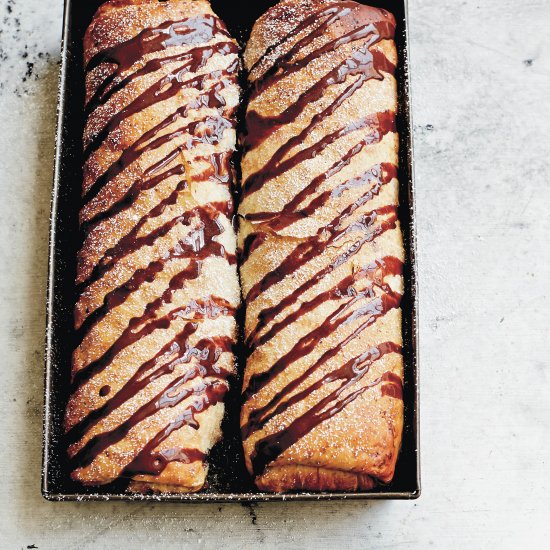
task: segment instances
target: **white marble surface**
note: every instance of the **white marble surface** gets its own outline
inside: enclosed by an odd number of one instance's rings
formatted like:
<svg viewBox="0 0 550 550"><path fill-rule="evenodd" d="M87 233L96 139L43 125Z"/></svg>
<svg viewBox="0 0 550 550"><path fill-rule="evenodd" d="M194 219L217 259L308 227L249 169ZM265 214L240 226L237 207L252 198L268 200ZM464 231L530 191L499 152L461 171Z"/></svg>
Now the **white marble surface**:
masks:
<svg viewBox="0 0 550 550"><path fill-rule="evenodd" d="M410 0L410 17L416 153L421 307L421 379L423 496L415 502L230 505L54 504L43 501L39 491L40 478L44 308L48 225L62 0L0 0L0 293L1 297L0 346L2 352L0 404L0 545L1 549L178 548L255 548L259 543L269 547L356 548L544 548L550 536L550 331L548 327L550 264L550 133L550 1L541 0Z"/></svg>

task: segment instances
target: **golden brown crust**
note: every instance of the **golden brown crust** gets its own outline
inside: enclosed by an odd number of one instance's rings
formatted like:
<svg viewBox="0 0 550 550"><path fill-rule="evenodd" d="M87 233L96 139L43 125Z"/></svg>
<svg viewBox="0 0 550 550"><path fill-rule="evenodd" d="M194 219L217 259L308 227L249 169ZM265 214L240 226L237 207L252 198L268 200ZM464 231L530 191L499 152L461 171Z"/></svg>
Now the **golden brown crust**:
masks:
<svg viewBox="0 0 550 550"><path fill-rule="evenodd" d="M375 479L386 483L392 479L400 445L403 420L402 386L403 372L401 314L403 243L397 215L398 195L397 165L398 139L395 127L396 98L394 20L390 13L347 1L283 0L256 23L244 57L253 89L247 115L246 153L242 161L243 197L239 210L241 222L238 241L242 251L241 279L246 305L245 336L249 354L244 379L244 404L241 416L246 463L260 488L279 492L287 490L354 490L371 488Z"/></svg>
<svg viewBox="0 0 550 550"><path fill-rule="evenodd" d="M278 467L266 469L263 475L257 479L256 484L261 491L281 493L288 491L365 491L374 488L375 482L370 476L339 470L333 470L302 465L286 465Z"/></svg>
<svg viewBox="0 0 550 550"><path fill-rule="evenodd" d="M205 0L145 1L106 1L96 14L84 38L87 122L84 133L84 158L83 207L79 218L86 237L78 258L79 299L75 309L75 323L80 344L74 351L72 368L74 390L68 404L65 420L74 479L92 485L109 483L121 476L132 480L130 490L193 492L204 486L207 470L205 458L219 436L228 375L235 369L232 349L236 336L234 313L241 299L235 263L235 237L231 223L233 174L229 162L236 143L234 114L239 100L238 76L238 48Z"/></svg>

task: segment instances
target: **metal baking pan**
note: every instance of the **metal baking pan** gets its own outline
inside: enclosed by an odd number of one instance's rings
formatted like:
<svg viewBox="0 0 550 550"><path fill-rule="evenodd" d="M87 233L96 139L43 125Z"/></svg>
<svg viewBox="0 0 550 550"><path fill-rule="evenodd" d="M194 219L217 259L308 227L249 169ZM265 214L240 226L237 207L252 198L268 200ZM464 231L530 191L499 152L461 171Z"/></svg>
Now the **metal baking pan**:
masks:
<svg viewBox="0 0 550 550"><path fill-rule="evenodd" d="M120 483L96 488L83 487L70 479L62 431L62 421L69 390L71 355L74 345L72 322L73 307L76 300L74 288L77 251L79 247L78 216L82 175L81 142L83 124L84 76L82 65L82 36L101 0L66 0L64 19L54 182L52 202L47 310L44 436L42 495L49 500L138 500L206 502L354 499L414 499L420 495L419 452L417 341L417 298L412 135L408 69L407 0L366 0L368 4L387 9L395 15L398 23L396 39L400 58L397 74L399 86L399 107L401 207L400 212L407 252L406 281L407 291L403 302L405 375L404 393L405 421L403 444L394 479L389 485L382 485L369 492L344 493L340 492L272 494L259 493L245 469L239 432L240 380L234 380L227 399L227 411L223 427L224 438L213 450L209 458L210 468L207 487L198 493L183 495L128 495ZM255 20L277 1L256 1L248 4L247 10L236 10L230 1L212 0L213 9L228 25L234 35L244 44Z"/></svg>

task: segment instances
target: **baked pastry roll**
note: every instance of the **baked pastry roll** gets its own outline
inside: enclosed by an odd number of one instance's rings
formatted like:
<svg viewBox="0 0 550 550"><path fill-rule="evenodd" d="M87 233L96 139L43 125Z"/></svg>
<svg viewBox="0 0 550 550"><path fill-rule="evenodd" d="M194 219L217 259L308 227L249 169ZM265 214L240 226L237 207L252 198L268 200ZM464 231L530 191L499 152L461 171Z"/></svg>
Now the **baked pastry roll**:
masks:
<svg viewBox="0 0 550 550"><path fill-rule="evenodd" d="M261 490L280 492L290 490L352 490L372 488L377 480L387 483L392 479L400 446L403 422L402 381L403 377L401 301L404 251L398 216L398 138L395 121L397 107L395 21L389 12L348 1L314 0L283 0L257 21L244 55L251 88L243 141L241 223L239 241L242 256L241 279L246 304L245 343L247 357L241 423L247 467Z"/></svg>
<svg viewBox="0 0 550 550"><path fill-rule="evenodd" d="M234 371L233 345L236 337L235 311L240 301L231 190L234 176L230 161L236 145L235 111L239 101L237 46L205 0L113 0L101 5L83 39L86 74L86 121L84 135L83 206L79 217L85 240L78 257L77 281L79 296L74 315L78 339L72 362L73 388L65 418L72 478L94 486L127 477L131 491L196 491L204 485L207 469L205 458L219 436L228 376Z"/></svg>

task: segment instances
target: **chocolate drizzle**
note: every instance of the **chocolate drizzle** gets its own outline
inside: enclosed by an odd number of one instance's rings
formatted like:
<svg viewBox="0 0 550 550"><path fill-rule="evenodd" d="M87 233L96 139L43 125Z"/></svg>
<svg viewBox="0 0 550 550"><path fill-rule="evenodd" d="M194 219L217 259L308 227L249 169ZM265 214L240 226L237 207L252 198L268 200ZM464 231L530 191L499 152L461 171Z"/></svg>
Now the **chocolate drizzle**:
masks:
<svg viewBox="0 0 550 550"><path fill-rule="evenodd" d="M370 288L365 291L357 292L349 301L345 302L320 325L298 340L291 350L282 356L267 370L252 376L247 387L243 393L244 397L248 398L259 391L272 381L290 365L309 354L315 349L319 341L326 338L336 330L341 327L362 319L367 319L352 334L330 351L330 354L334 355L367 327L375 323L377 319L383 316L391 309L399 307L401 296L393 293L384 294L354 310L350 308L373 293ZM324 363L328 356L323 359Z"/></svg>
<svg viewBox="0 0 550 550"><path fill-rule="evenodd" d="M192 231L159 259L153 261L145 268L137 270L127 282L105 295L102 306L88 316L79 329L81 337L86 334L106 316L111 310L125 302L128 297L145 283L154 281L156 277L170 261L187 258L192 259L191 263L171 280L168 288L160 299L154 303L159 305L170 303L172 294L177 290L182 289L185 280L196 279L200 274L200 261L212 256L224 257L233 265L236 261L235 256L226 252L223 246L213 239L225 231L217 219L220 206L214 204L200 207L181 216L178 216L150 233L145 237L139 238L135 236L144 224L155 212L147 216L146 220L141 220L133 230L114 247L109 250L94 269L87 284L92 284L109 271L116 262L143 246L153 245L157 238L164 235L179 223L190 226L196 214L199 222ZM162 201L157 208L166 206ZM149 313L154 308L148 306Z"/></svg>
<svg viewBox="0 0 550 550"><path fill-rule="evenodd" d="M265 59L269 57L283 44L318 22L322 24L322 28L314 26L311 32L306 38L307 42L302 42L299 46L305 46L312 41L332 23L344 15L350 13L350 8L358 8L357 2L343 1L338 5L326 7L319 10L307 17L291 32L283 36L281 40L269 46L262 56L256 62L250 69L251 74L262 65ZM276 57L276 61L271 66L272 71L277 62L283 61L285 57ZM330 16L331 17L323 22L322 19ZM293 49L298 52L298 47ZM285 56L288 59L289 55Z"/></svg>
<svg viewBox="0 0 550 550"><path fill-rule="evenodd" d="M95 410L71 429L67 435L70 441L78 441L94 426L101 421L147 386L165 375L173 373L175 369L184 364L189 364L194 357L197 364L169 384L154 400L142 407L129 419L114 430L94 437L74 458L75 463L82 467L89 465L104 449L125 437L130 429L149 416L167 406L175 406L196 391L187 390L177 393L177 399L173 397L179 387L198 377L204 378L209 377L224 378L229 374L215 366L222 353L231 351L232 342L227 338L202 339L196 346L189 346L188 338L197 331L197 325L189 322L173 341L168 344L154 357L140 366L133 377L111 398L101 407ZM199 386L198 394L203 387Z"/></svg>
<svg viewBox="0 0 550 550"><path fill-rule="evenodd" d="M103 355L75 373L73 380L74 390L107 368L121 351L143 338L151 334L156 330L167 330L173 321L178 319L205 318L215 319L221 315L231 315L235 313L234 309L221 298L211 297L206 300L194 300L184 306L178 307L161 317L156 317L156 313L165 300L160 298L148 304L143 315L131 319L127 327L118 338L107 350ZM190 268L180 273L179 279L190 278L196 278L196 265L192 265Z"/></svg>
<svg viewBox="0 0 550 550"><path fill-rule="evenodd" d="M374 295L373 284L381 289L387 291L389 287L384 283L384 278L389 275L401 275L403 267L401 261L393 257L387 257L373 263L345 278L334 287L317 295L310 301L301 303L300 307L285 317L280 321L273 324L270 329L261 336L258 335L265 327L284 311L287 307L296 303L298 294L302 294L322 278L319 275L295 290L292 296L292 302L287 298L271 308L262 310L255 328L249 335L246 341L246 347L249 352L266 343L293 322L325 302L331 300L340 300L356 296L357 292L354 285L366 277L371 285L365 295Z"/></svg>
<svg viewBox="0 0 550 550"><path fill-rule="evenodd" d="M254 474L261 475L269 464L278 458L280 454L293 445L318 425L336 415L366 391L381 384L386 381L391 380L391 386L399 389L391 390L402 396L401 379L389 371L375 381L352 392L340 399L344 391L360 381L369 369L371 362L363 363L363 369L355 363L361 358L356 358L337 371L328 375L321 383L328 383L342 379L343 381L338 388L322 399L305 413L293 421L289 426L258 441L255 446L255 452L251 458ZM317 389L315 384L312 388Z"/></svg>
<svg viewBox="0 0 550 550"><path fill-rule="evenodd" d="M113 430L93 437L88 442L72 459L73 467L85 467L90 465L101 452L124 439L131 429L150 416L165 408L174 408L191 396L199 396L198 400L184 411L177 419L161 432L162 436L155 436L144 448L138 457L142 455L143 451L152 451L173 431L187 425L198 429L199 425L193 414L203 411L211 405L220 401L227 390L227 385L218 381L210 382L200 382L197 386L190 388L181 388L187 379L185 375L175 379L160 393L151 401L141 407L125 421ZM127 468L132 470L134 461Z"/></svg>
<svg viewBox="0 0 550 550"><path fill-rule="evenodd" d="M343 2L338 6L333 6L335 10L324 23L313 29L311 33L295 43L291 49L276 61L271 68L264 73L260 79L256 80L251 99L255 99L269 88L274 86L282 80L299 71L321 56L337 50L342 46L368 38L371 45L380 40L380 36L388 38L394 37L395 25L389 21L376 21L357 28L344 35L330 41L297 60L297 56L308 46L321 36L332 23L339 19L348 15L353 15L353 10L346 6L342 6ZM298 26L288 37L292 37L299 34ZM348 2L354 5L355 10L360 6L355 2Z"/></svg>
<svg viewBox="0 0 550 550"><path fill-rule="evenodd" d="M111 76L112 80L130 68L148 54L165 50L171 47L194 45L207 42L219 34L229 38L229 32L217 17L210 15L176 21L167 21L155 28L147 28L131 39L121 42L110 48L100 51L89 60L85 68L89 73L103 63L113 64L117 66L115 71Z"/></svg>
<svg viewBox="0 0 550 550"><path fill-rule="evenodd" d="M177 449L171 449L159 451L151 451L148 449L146 453L142 453L135 458L124 470L122 475L131 477L139 475L159 476L171 462L178 462L186 464L190 464L194 462L203 462L206 458L206 454L196 448L188 449L175 448Z"/></svg>
<svg viewBox="0 0 550 550"><path fill-rule="evenodd" d="M235 108L227 105L224 90L232 86L236 91L239 66L238 48L219 19L211 14L177 21L166 21L93 56L85 67L93 87L86 105L86 117L110 117L102 128L86 140L84 153L86 174L95 173L93 154L105 144L111 149L121 148L109 142L110 137L125 121L151 107L175 97L186 88L196 90L197 95L146 131L133 143L120 151L120 156L86 187L80 221L86 247L96 247L106 223L116 224L114 217L133 208L141 195L174 178L175 185L165 197L155 196L156 204L133 223L133 227L120 237L90 267L84 250L79 257L79 292L92 297L102 290L103 278L134 253L137 259L145 247L159 247L147 266L135 268L133 259L126 262L133 273L117 286L106 293L101 305L77 317L78 339L81 345L101 334L102 322L139 290L152 283L167 270L171 274L167 286L146 305L141 313L130 319L106 350L73 373L73 391L84 395L94 387L85 385L112 365L122 352L157 331L171 329L177 334L152 356L135 367L134 375L119 385L115 376L109 384L92 390L102 404L71 424L66 434L73 470L87 468L101 454L121 441L140 423L164 409L177 408L175 416L130 459L120 476L160 475L171 462L187 464L205 459L204 451L192 448L158 448L171 434L185 426L199 429L198 415L222 400L228 388L227 378L230 373L219 364L222 354L232 353L233 340L227 336L197 337L201 321L235 315L235 308L221 297L210 295L184 302L177 293L202 275L205 261L218 256L234 266L236 259L217 239L223 234L233 215L232 200L198 205L186 211L180 209L182 192L189 193L192 182L210 181L231 188L234 175L230 162L233 150L223 150L204 155L203 147L220 145L226 131L235 128ZM164 379L167 386L115 427L86 439L90 432L141 392ZM138 160L141 164L135 169L142 174L124 190L117 179ZM215 55L230 60L226 68L207 71L208 61ZM145 154L161 151L161 159L143 168ZM191 175L191 162L201 162L208 165L204 172ZM190 122L184 120L194 111L207 110L207 115ZM170 235L170 246L159 246L159 240ZM171 235L182 228L175 242ZM201 145L201 156L192 153ZM109 69L95 72L102 65ZM121 108L120 99L127 102Z"/></svg>
<svg viewBox="0 0 550 550"><path fill-rule="evenodd" d="M154 139L163 130L176 122L178 118L185 118L191 109L203 106L220 108L226 104L220 93L225 86L222 81L210 89L206 94L202 95L194 102L179 108L160 123L144 134L129 148L124 151L118 161L109 168L85 193L84 200L89 201L96 197L103 188L146 152L154 150L179 137L190 133L190 137L185 143L169 153L166 157L151 167L145 172L145 176L153 175L163 168L184 150L188 150L195 145L204 141L214 143L219 141L224 130L233 126L234 122L225 118L210 118L194 122L167 135ZM209 75L201 75L184 83L188 86L202 89L210 78L222 77L222 71L218 71ZM128 116L138 113L142 108L136 107L132 108L127 107ZM112 121L103 132L103 139L111 132ZM156 104L155 94L151 94L150 105ZM193 135L202 128L202 135ZM234 72L237 68L232 66L230 71ZM180 90L175 89L174 95ZM231 74L228 69L226 73Z"/></svg>
<svg viewBox="0 0 550 550"><path fill-rule="evenodd" d="M363 215L359 221L342 228L343 221L362 205L362 201L356 201L346 208L343 213L333 220L331 224L320 229L315 237L297 246L283 261L278 268L268 273L257 283L251 288L246 297L248 304L268 289L296 271L318 255L320 249L325 248L341 240L343 236L356 232L364 233L361 239L357 240L337 262L344 260L357 253L365 242L370 242L389 229L395 229L397 220L396 206L385 206ZM381 216L388 216L388 219L375 226L375 222ZM330 272L335 268L331 265L327 268ZM313 280L318 280L317 275Z"/></svg>
<svg viewBox="0 0 550 550"><path fill-rule="evenodd" d="M200 414L223 400L228 387L224 383L215 382L211 383L203 383L192 393L199 397L169 424L154 436L143 449L122 472L121 476L131 476L139 474L160 475L170 461L161 453L155 452L155 449L175 431L187 426L195 429L199 429L199 424L195 417L196 414ZM186 452L183 456L188 457Z"/></svg>
<svg viewBox="0 0 550 550"><path fill-rule="evenodd" d="M104 105L118 92L124 89L127 85L143 76L159 71L167 64L183 61L187 62L177 70L180 72L184 69L195 71L200 68L204 67L205 63L211 58L215 52L225 54L232 53L236 54L238 51L235 45L231 42L217 44L213 47L205 47L197 48L191 51L176 55L153 60L146 63L142 68L131 74L106 90L109 79L105 80L104 83L86 105L85 115L89 115L99 107Z"/></svg>
<svg viewBox="0 0 550 550"><path fill-rule="evenodd" d="M298 123L300 128L293 137L275 147L271 157L256 171L247 175L242 184L244 200L268 186L265 196L276 193L277 180L298 167L297 178L302 179L307 171L302 165L319 156L344 137L358 136L357 142L324 172L305 184L293 198L279 211L244 211L243 216L254 227L244 241L239 257L242 265L254 256L277 248L283 229L315 215L324 207L349 199L338 215L309 238L301 239L272 270L264 274L248 291L245 297L248 306L285 280L290 289L286 295L276 297L275 303L256 312L245 341L245 353L251 362L256 352L271 342L286 329L292 344L268 367L252 374L243 390L243 399L247 401L269 386L284 371L315 352L320 342L330 339L330 347L306 363L306 369L275 392L263 405L254 404L247 408L249 414L243 418L242 435L245 440L266 426L269 422L313 395L321 395L320 399L294 420L282 419L283 428L273 423L274 432L257 440L251 458L253 474L259 477L268 465L318 425L336 415L368 389L380 387L381 395L397 399L402 398L401 378L390 371L355 390L373 364L389 354L401 354L401 347L393 342L384 342L351 359L341 351L391 310L400 308L402 295L394 290L387 279L402 276L403 262L392 256L381 257L360 268L351 262L367 243L372 243L386 232L398 229L397 204L385 204L364 212L363 207L380 195L384 187L397 178L397 167L391 162L376 163L363 173L328 186L362 151L383 140L387 134L396 132L395 112L387 110L342 123L343 117L334 116L336 128L311 144L311 137L322 123L334 115L370 80L382 80L395 72L395 66L375 44L395 37L395 22L389 12L364 7L353 1L341 1L326 5L307 16L284 36L270 46L251 68L251 104L246 115L246 133L241 140L246 154L251 154L285 127ZM267 90L288 97L287 79L325 55L328 61L333 53L338 60L278 114L261 114L255 104ZM309 313L328 308L332 313L311 328L306 320L300 327L308 327L306 334L295 336L290 327ZM328 288L303 296L348 263L352 264L351 274L345 268L343 278ZM337 253L328 263L303 277L304 267L313 264L323 252L337 248ZM344 364L320 376L329 361L341 358ZM310 119L299 121L310 106L323 100ZM345 45L352 45L348 54L338 57ZM348 198L356 188L362 191L359 197ZM326 101L327 90L337 89ZM318 73L317 66L307 77Z"/></svg>
<svg viewBox="0 0 550 550"><path fill-rule="evenodd" d="M256 410L243 427L243 436L247 437L255 431L261 428L277 415L305 399L313 393L337 381L342 381L339 387L306 413L287 431L278 432L278 437L271 437L260 440L255 448L261 453L266 446L270 447L269 454L283 452L283 444L290 446L322 421L333 416L331 414L320 419L314 410L320 411L334 399L338 397L347 389L362 379L369 370L371 365L387 354L393 353L402 354L401 346L391 342L385 342L348 361L341 367L325 375L304 389L288 398L289 394L300 386L311 374L316 369L311 369L285 387L283 391L270 401L267 405ZM390 384L385 384L381 387L391 386L396 395L401 387L401 379L392 373L385 373L382 377L369 386L373 387L390 380ZM390 393L385 393L383 388L382 395L390 395ZM266 414L269 409L273 409L271 413ZM334 413L342 409L335 408Z"/></svg>
<svg viewBox="0 0 550 550"><path fill-rule="evenodd" d="M352 122L341 128L327 135L313 145L302 149L290 157L283 160L286 155L294 148L303 143L313 128L325 118L327 112L332 105L323 112L314 116L311 123L297 136L290 139L287 143L280 147L266 165L258 172L249 176L243 183L243 191L246 196L258 190L267 182L276 178L305 161L315 158L326 148L341 138L366 128L370 131L367 140L367 144L373 144L379 142L386 133L395 131L395 113L388 111L374 115L367 116L357 121Z"/></svg>
<svg viewBox="0 0 550 550"><path fill-rule="evenodd" d="M392 73L396 68L380 52L372 53L370 48L379 41L393 37L396 28L393 22L383 20L370 23L328 42L301 58L296 59L302 50L319 38L334 21L353 13L360 5L354 2L341 2L336 6L331 6L318 11L315 17L308 17L290 33L287 39L298 35L318 19L327 16L326 20L297 42L281 57L255 82L251 100L256 98L268 89L278 84L281 80L302 69L314 60L351 42L362 41L361 46L339 65L323 77L279 115L266 117L251 109L246 114L247 134L243 141L246 151L255 148L283 125L293 122L308 105L320 99L328 87L343 83L351 76L359 77L348 85L329 106L314 116L310 122L301 132L279 148L265 166L258 172L249 176L243 183L243 192L245 196L259 190L266 182L275 178L306 160L313 158L337 140L353 132L366 128L372 133L372 143L379 141L388 131L395 131L395 113L386 112L351 123L328 135L311 147L302 149L290 158L285 158L294 148L301 145L314 128L329 117L367 81L373 78L382 79L381 71Z"/></svg>
<svg viewBox="0 0 550 550"><path fill-rule="evenodd" d="M202 88L205 84L211 75L202 75L186 80L185 77L191 67L186 63L160 80L145 91L128 105L119 111L114 115L103 129L90 140L84 151L85 160L89 158L93 152L97 150L105 140L123 121L136 114L162 101L165 101L176 96L183 88ZM205 63L208 60L201 56L201 63ZM85 199L90 198L85 195Z"/></svg>
<svg viewBox="0 0 550 550"><path fill-rule="evenodd" d="M380 79L384 78L379 71L390 73L396 69L381 52L370 52L371 43L367 43L352 54L352 57L347 59L299 96L298 100L277 116L263 116L254 110L249 110L246 116L247 134L244 140L244 146L246 150L250 150L258 146L283 125L293 122L304 110L309 105L317 101L321 98L328 87L345 82L348 77L359 75L357 79L342 92L322 115L318 115L320 120L331 114L358 89L367 81L373 78ZM381 34L373 34L372 44L386 37Z"/></svg>
<svg viewBox="0 0 550 550"><path fill-rule="evenodd" d="M349 164L351 158L357 154L357 150L363 148L366 144L366 140L362 140L359 144L355 146L326 172L317 177L307 186L280 212L256 212L245 215L246 219L254 223L261 223L268 226L274 232L280 231L292 224L313 215L317 210L328 203L331 199L338 198L347 190L358 187L363 187L367 184L372 184L371 190L363 195L363 201L367 202L379 194L383 185L388 183L397 176L397 167L389 162L376 165L360 176L349 180L339 185L334 189L323 192L310 201L306 206L300 207L301 203L310 195L317 191L320 186L344 167Z"/></svg>
<svg viewBox="0 0 550 550"><path fill-rule="evenodd" d="M199 222L186 238L182 241L163 258L153 264L159 268L169 260L176 258L184 258L194 256L199 259L204 259L210 255L214 254L225 257L231 263L235 263L235 257L226 253L224 247L212 239L225 231L217 218L221 213L225 213L230 209L231 205L227 203L212 203L203 207L198 207L175 217L143 236L139 236L142 229L149 220L159 216L164 210L166 203L161 202L158 206L140 220L136 226L114 246L107 250L102 258L94 267L89 277L81 287L89 286L101 279L104 275L112 269L118 261L146 246L152 246L160 238L165 236L178 225L190 226L198 218ZM149 271L142 274L142 269L135 273L135 277L146 277L152 275L156 268L150 263ZM208 246L203 246L208 238Z"/></svg>
<svg viewBox="0 0 550 550"><path fill-rule="evenodd" d="M264 243L265 243L268 237L267 233L261 232L252 233L247 236L243 244L242 250L239 251L239 260L241 265L245 263L249 258L252 253Z"/></svg>

